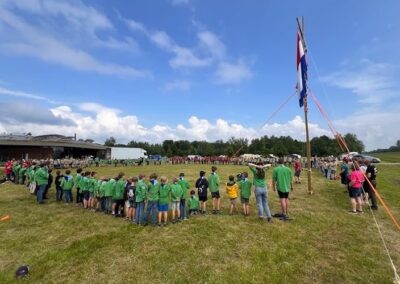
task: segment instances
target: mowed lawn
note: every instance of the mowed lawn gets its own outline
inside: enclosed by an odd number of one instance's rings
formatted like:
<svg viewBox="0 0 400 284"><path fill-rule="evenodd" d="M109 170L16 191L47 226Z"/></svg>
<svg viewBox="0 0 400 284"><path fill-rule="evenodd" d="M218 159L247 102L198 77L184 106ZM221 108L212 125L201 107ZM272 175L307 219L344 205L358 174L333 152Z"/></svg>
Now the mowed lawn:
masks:
<svg viewBox="0 0 400 284"><path fill-rule="evenodd" d="M54 188L48 205L37 205L33 196L22 186L0 185L0 215L10 214L11 218L8 222L0 222L0 283L10 283L15 281L14 273L19 265L27 264L32 268L29 277L20 282L35 283L203 283L238 283L242 282L269 283L393 283L393 272L369 210L365 214L355 216L348 214L349 204L347 195L337 181L326 181L316 170L313 174L314 196L307 195L305 184L295 185L295 190L291 196L291 222L283 222L275 219L273 224L258 221L255 211L254 194L251 199L252 217L227 215L228 200L221 185L223 215L196 216L187 221L165 227L139 227L128 223L122 219L87 211L75 206L54 202ZM194 165L168 165L164 166L147 166L124 168L96 168L100 175L113 176L122 170L129 176L143 172L147 174L154 172L172 177L183 171L193 185L200 169L205 169L209 173L210 166ZM400 165L381 165L379 169L378 185L383 197L392 208L396 218L400 219ZM395 264L400 270L400 234L381 207L376 215ZM226 182L229 174L236 174L248 168L241 166L218 166L222 182ZM280 210L277 195L269 190L270 206L274 214ZM269 170L268 181L271 175Z"/></svg>
<svg viewBox="0 0 400 284"><path fill-rule="evenodd" d="M400 152L383 152L381 153L371 153L371 155L379 158L383 161L381 162L396 163L400 163Z"/></svg>

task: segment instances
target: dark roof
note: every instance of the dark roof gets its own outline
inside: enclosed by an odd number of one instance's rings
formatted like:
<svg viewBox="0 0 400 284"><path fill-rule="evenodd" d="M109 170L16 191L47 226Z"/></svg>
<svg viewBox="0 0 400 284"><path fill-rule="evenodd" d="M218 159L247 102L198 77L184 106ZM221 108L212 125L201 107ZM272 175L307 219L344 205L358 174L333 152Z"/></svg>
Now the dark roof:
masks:
<svg viewBox="0 0 400 284"><path fill-rule="evenodd" d="M101 150L105 150L108 148L100 144L87 142L83 141L76 141L71 138L73 137L67 137L60 135L53 134L51 135L34 136L26 135L0 135L0 145L5 146L36 146L59 147L79 148L90 149Z"/></svg>

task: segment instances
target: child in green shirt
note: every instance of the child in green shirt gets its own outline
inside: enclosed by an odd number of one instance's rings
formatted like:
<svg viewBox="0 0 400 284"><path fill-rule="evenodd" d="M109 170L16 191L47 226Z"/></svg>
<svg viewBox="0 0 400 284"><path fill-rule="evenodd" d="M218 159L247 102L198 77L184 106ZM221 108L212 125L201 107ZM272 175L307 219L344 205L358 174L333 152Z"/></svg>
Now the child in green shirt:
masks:
<svg viewBox="0 0 400 284"><path fill-rule="evenodd" d="M182 189L179 183L178 182L178 178L174 177L173 182L171 185L171 190L172 210L172 223L179 222L180 220L180 201L182 194Z"/></svg>
<svg viewBox="0 0 400 284"><path fill-rule="evenodd" d="M179 183L182 189L182 196L180 202L180 208L181 220L187 220L186 211L186 200L187 192L191 187L189 183L185 178L184 172L179 174L179 179L178 183Z"/></svg>
<svg viewBox="0 0 400 284"><path fill-rule="evenodd" d="M193 190L192 189L190 193L189 206L189 215L197 215L199 212L199 200L197 196L195 195L195 191Z"/></svg>
<svg viewBox="0 0 400 284"><path fill-rule="evenodd" d="M242 178L239 183L240 196L243 209L243 213L245 216L249 216L250 214L249 203L249 199L251 194L251 190L252 184L248 179L248 174L249 173L246 172L242 173Z"/></svg>
<svg viewBox="0 0 400 284"><path fill-rule="evenodd" d="M96 198L95 193L95 189L97 184L97 180L95 178L96 172L91 172L89 177L88 180L89 198L88 206L93 212L95 209L95 202Z"/></svg>
<svg viewBox="0 0 400 284"><path fill-rule="evenodd" d="M72 189L74 185L74 179L71 174L71 172L70 170L66 170L65 174L61 179L61 183L60 185L63 191L64 198L66 203L69 204L71 201L72 203Z"/></svg>
<svg viewBox="0 0 400 284"><path fill-rule="evenodd" d="M168 219L168 207L170 199L170 191L171 191L170 187L167 183L167 178L163 175L160 179L159 189L158 214L158 225L161 226L162 224L163 219L164 219L164 223L166 226Z"/></svg>

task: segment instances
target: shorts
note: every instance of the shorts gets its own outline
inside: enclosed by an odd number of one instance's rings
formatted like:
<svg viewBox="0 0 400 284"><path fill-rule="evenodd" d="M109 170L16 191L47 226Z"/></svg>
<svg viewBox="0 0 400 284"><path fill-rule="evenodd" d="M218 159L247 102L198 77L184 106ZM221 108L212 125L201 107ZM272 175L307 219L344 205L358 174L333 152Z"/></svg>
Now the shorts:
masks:
<svg viewBox="0 0 400 284"><path fill-rule="evenodd" d="M301 171L302 170L299 170L295 172L295 177L300 177Z"/></svg>
<svg viewBox="0 0 400 284"><path fill-rule="evenodd" d="M230 203L232 204L236 204L236 202L237 198L230 198Z"/></svg>
<svg viewBox="0 0 400 284"><path fill-rule="evenodd" d="M362 192L361 188L350 188L349 191L349 197L352 198L357 198L361 196Z"/></svg>
<svg viewBox="0 0 400 284"><path fill-rule="evenodd" d="M88 199L89 201L90 196L90 192L88 191L82 191L83 197L83 199L87 201Z"/></svg>
<svg viewBox="0 0 400 284"><path fill-rule="evenodd" d="M249 198L241 198L241 203L244 204L248 204L249 202Z"/></svg>
<svg viewBox="0 0 400 284"><path fill-rule="evenodd" d="M218 198L216 199L220 198L220 192L218 191L214 192L211 192L212 199L213 198Z"/></svg>
<svg viewBox="0 0 400 284"><path fill-rule="evenodd" d="M287 199L289 195L289 192L282 192L278 190L278 192L279 198L283 199Z"/></svg>
<svg viewBox="0 0 400 284"><path fill-rule="evenodd" d="M180 209L180 201L173 201L172 204L172 210L176 210Z"/></svg>
<svg viewBox="0 0 400 284"><path fill-rule="evenodd" d="M158 207L158 211L161 212L168 212L169 206L168 204L159 204Z"/></svg>
<svg viewBox="0 0 400 284"><path fill-rule="evenodd" d="M129 208L136 208L137 206L136 202L133 200L128 200L129 204Z"/></svg>
<svg viewBox="0 0 400 284"><path fill-rule="evenodd" d="M205 196L202 195L200 196L199 197L199 201L204 202L206 202L208 200L207 195L203 195Z"/></svg>
<svg viewBox="0 0 400 284"><path fill-rule="evenodd" d="M122 199L112 199L114 201L112 202L118 205L123 206L124 206L124 200Z"/></svg>

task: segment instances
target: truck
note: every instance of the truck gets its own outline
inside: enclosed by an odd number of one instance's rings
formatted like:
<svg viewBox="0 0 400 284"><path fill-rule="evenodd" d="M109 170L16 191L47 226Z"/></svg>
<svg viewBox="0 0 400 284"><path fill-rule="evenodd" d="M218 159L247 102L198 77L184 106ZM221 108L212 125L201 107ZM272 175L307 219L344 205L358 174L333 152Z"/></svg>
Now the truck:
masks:
<svg viewBox="0 0 400 284"><path fill-rule="evenodd" d="M106 159L119 160L145 160L148 158L146 150L145 150L141 148L118 147L111 147L107 149Z"/></svg>

